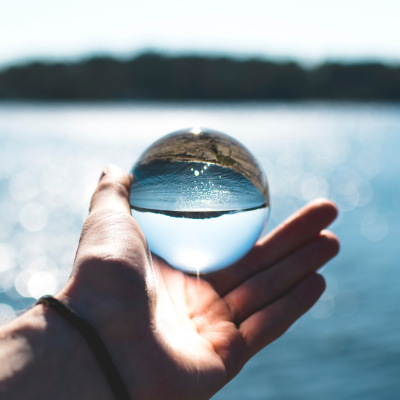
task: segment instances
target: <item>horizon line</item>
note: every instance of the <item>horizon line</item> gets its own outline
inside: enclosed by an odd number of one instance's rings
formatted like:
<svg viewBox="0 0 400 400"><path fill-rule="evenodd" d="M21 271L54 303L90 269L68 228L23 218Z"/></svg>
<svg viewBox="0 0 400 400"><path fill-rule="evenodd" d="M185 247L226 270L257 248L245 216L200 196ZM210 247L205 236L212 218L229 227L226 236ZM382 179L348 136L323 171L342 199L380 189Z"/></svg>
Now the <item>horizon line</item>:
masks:
<svg viewBox="0 0 400 400"><path fill-rule="evenodd" d="M377 63L393 67L400 67L400 57L396 58L382 57L370 55L350 57L348 56L330 56L317 59L311 59L288 55L287 56L256 52L241 52L208 50L197 50L193 49L181 50L174 50L162 48L148 47L144 47L140 49L123 52L100 50L95 50L73 55L57 56L45 55L29 56L17 58L7 61L0 62L0 71L11 68L25 66L36 62L50 64L62 63L69 64L83 62L95 58L112 58L118 60L127 60L136 58L144 54L156 54L161 56L173 58L186 57L194 57L215 58L222 57L234 60L244 60L257 59L279 63L286 63L293 62L306 69L312 69L327 63L335 63L344 65Z"/></svg>

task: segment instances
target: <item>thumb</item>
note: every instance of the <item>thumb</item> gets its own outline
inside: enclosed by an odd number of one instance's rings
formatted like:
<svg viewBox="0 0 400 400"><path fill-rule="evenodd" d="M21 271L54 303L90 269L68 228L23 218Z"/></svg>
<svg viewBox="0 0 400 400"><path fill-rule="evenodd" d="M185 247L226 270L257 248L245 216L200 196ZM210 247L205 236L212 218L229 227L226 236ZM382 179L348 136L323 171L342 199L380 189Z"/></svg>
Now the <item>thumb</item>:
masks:
<svg viewBox="0 0 400 400"><path fill-rule="evenodd" d="M93 276L97 276L98 280L108 274L105 280L112 281L111 276L128 270L135 276L145 277L151 258L145 237L139 226L131 215L129 200L130 181L128 176L118 167L111 165L105 168L92 198L88 217L84 223L74 264L73 275L80 273L80 276L87 276L93 281ZM133 274L134 268L137 273Z"/></svg>
<svg viewBox="0 0 400 400"><path fill-rule="evenodd" d="M96 211L107 210L121 212L125 212L131 215L129 200L130 183L129 178L120 168L114 165L110 165L104 169L97 188L92 198L89 213L91 214Z"/></svg>
<svg viewBox="0 0 400 400"><path fill-rule="evenodd" d="M96 251L102 254L113 252L115 254L128 256L133 244L139 245L139 242L147 248L147 244L143 234L131 215L129 200L130 181L128 176L117 166L111 165L104 169L98 185L92 197L88 218L86 220L83 227L77 254L77 258L87 251L92 254Z"/></svg>

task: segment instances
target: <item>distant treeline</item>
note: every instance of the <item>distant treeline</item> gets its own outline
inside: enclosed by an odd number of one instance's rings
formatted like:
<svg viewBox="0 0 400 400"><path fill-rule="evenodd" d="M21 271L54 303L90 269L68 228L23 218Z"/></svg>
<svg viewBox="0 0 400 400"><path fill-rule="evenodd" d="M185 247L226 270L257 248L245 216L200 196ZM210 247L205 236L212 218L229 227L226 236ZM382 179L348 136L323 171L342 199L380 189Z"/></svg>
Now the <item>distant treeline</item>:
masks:
<svg viewBox="0 0 400 400"><path fill-rule="evenodd" d="M391 67L376 63L343 65L335 63L327 63L313 69L305 69L293 62L280 63L257 59L239 60L223 57L219 58L194 56L168 57L157 54L143 54L130 60L122 60L105 57L98 57L74 63L47 63L37 62L22 66L16 66L0 71L0 99L77 100L149 99L160 100L261 100L265 99L282 100L313 99L358 100L400 100L400 67Z"/></svg>

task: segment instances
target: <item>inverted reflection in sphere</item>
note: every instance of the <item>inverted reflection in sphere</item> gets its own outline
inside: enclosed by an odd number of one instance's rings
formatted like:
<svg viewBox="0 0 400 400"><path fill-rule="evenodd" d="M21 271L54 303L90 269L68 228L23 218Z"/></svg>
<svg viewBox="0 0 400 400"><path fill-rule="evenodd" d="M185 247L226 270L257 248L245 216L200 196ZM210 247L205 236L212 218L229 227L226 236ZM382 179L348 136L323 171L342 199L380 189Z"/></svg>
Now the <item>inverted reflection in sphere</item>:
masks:
<svg viewBox="0 0 400 400"><path fill-rule="evenodd" d="M190 273L206 273L226 267L244 256L253 246L261 234L266 222L269 206L269 194L267 181L265 175L257 162L247 149L234 139L222 133L207 129L193 128L172 133L158 140L145 151L132 169L130 201L133 216L139 224L146 237L151 251L164 259L174 267Z"/></svg>

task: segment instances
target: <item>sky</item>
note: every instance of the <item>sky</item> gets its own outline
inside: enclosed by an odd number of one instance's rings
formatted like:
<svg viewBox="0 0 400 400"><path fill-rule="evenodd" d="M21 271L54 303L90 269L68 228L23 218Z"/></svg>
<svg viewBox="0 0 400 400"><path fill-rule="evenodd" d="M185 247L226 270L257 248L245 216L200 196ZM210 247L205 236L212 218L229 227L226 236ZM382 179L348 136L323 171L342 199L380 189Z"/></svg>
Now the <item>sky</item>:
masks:
<svg viewBox="0 0 400 400"><path fill-rule="evenodd" d="M35 59L75 59L95 54L131 55L148 48L173 53L194 53L229 54L241 56L257 55L271 58L294 59L304 63L318 63L328 60L350 61L367 60L379 60L400 65L400 0L196 0L67 0L0 0L0 66Z"/></svg>

